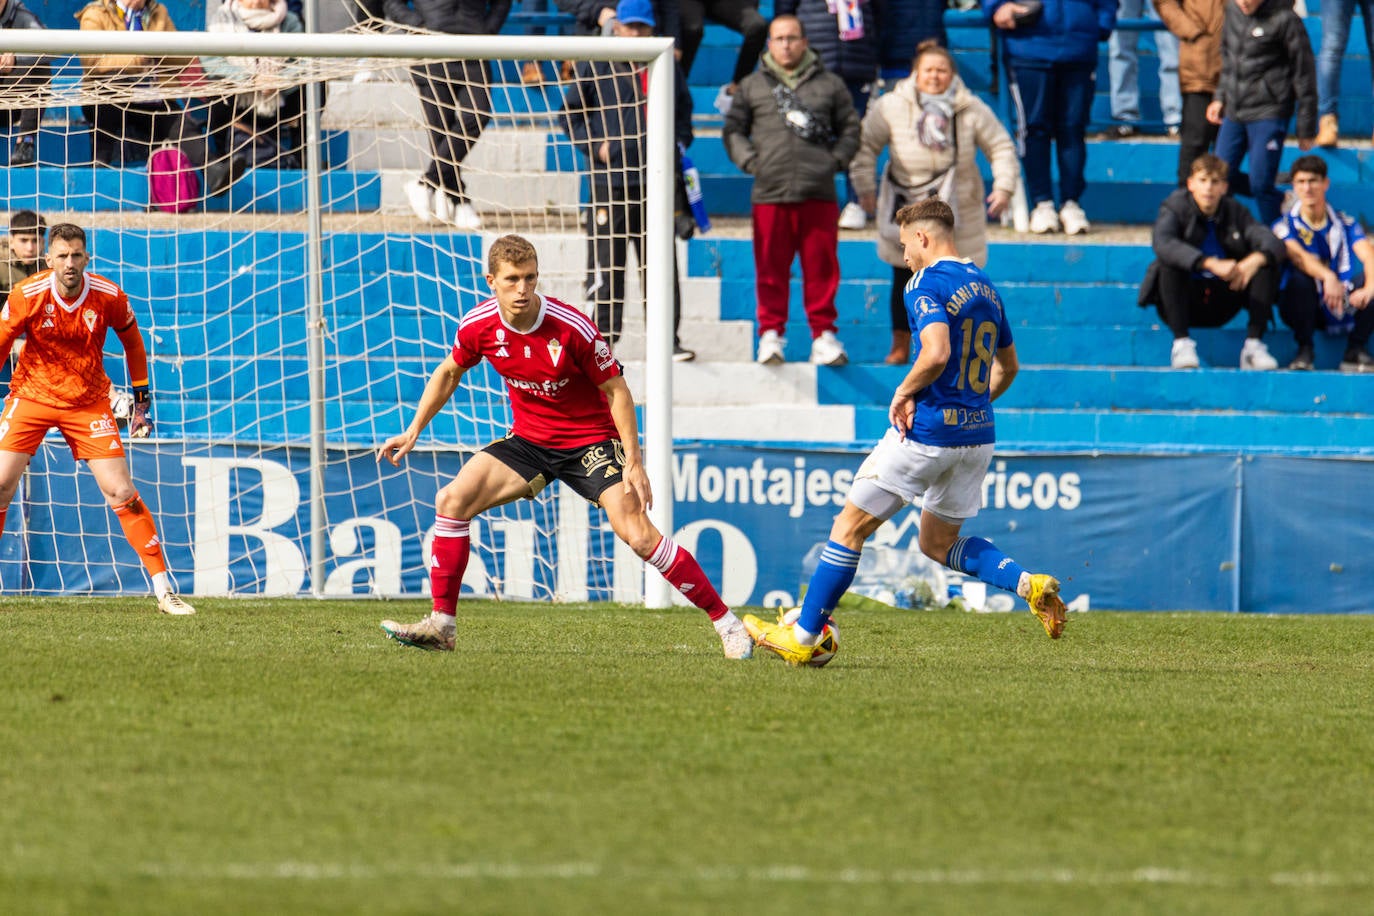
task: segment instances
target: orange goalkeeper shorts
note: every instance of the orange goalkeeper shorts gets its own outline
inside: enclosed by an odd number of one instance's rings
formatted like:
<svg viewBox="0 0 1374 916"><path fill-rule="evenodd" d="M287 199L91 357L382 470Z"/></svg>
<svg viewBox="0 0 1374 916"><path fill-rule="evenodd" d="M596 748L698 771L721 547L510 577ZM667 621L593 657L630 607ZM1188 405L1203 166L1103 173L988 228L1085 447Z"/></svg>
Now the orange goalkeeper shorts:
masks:
<svg viewBox="0 0 1374 916"><path fill-rule="evenodd" d="M0 450L34 455L48 431L54 427L59 429L78 461L126 456L117 423L106 402L100 401L81 407L59 408L11 397L5 401L4 409L0 416Z"/></svg>

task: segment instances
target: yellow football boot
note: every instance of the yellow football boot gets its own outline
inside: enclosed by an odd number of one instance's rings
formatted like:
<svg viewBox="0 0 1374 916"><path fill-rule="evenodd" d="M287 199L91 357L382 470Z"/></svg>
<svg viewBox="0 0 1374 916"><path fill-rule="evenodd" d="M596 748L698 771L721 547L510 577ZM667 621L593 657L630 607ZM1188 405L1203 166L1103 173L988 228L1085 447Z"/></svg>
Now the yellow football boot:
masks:
<svg viewBox="0 0 1374 916"><path fill-rule="evenodd" d="M752 615L745 615L744 620L745 626L757 647L771 651L792 666L800 666L809 662L815 650L814 646L802 645L796 640L792 626L765 622Z"/></svg>
<svg viewBox="0 0 1374 916"><path fill-rule="evenodd" d="M1039 619L1050 638L1057 639L1062 635L1066 620L1066 608L1059 594L1060 584L1057 579L1047 574L1031 574L1027 599L1032 613Z"/></svg>

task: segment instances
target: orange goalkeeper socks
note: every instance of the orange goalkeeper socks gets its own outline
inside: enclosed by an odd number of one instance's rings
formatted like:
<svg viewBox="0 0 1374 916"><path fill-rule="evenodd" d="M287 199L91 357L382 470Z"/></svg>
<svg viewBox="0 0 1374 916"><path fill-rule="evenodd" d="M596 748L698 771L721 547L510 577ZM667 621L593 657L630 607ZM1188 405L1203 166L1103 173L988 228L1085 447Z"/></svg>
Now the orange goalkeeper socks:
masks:
<svg viewBox="0 0 1374 916"><path fill-rule="evenodd" d="M139 555L149 574L155 576L161 573L165 573L167 569L153 517L137 495L126 503L114 507L114 511L121 525L127 540Z"/></svg>

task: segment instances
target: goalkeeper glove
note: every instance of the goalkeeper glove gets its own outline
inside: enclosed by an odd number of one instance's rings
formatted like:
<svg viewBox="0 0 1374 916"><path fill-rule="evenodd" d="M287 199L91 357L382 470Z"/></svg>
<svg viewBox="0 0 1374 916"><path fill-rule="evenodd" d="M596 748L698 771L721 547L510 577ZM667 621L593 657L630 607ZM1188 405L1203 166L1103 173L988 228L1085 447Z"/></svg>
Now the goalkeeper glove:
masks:
<svg viewBox="0 0 1374 916"><path fill-rule="evenodd" d="M145 438L149 436L152 430L153 423L150 415L152 400L148 384L133 387L134 397L134 405L133 412L129 427L131 438Z"/></svg>

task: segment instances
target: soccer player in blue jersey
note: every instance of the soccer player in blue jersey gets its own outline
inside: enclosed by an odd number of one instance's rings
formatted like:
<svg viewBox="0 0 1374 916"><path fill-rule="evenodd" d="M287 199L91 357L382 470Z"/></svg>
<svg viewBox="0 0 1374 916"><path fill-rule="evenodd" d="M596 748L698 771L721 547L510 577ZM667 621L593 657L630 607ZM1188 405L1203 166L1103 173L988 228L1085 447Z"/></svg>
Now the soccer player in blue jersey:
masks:
<svg viewBox="0 0 1374 916"><path fill-rule="evenodd" d="M800 616L794 625L767 623L749 614L743 621L757 644L796 666L808 662L829 616L855 576L864 542L886 521L922 497L918 544L924 554L937 562L1025 598L1051 639L1062 635L1066 611L1054 576L1030 573L987 540L959 535L964 521L975 516L982 505L982 484L994 450L993 401L1008 389L1020 366L999 293L984 272L954 249L954 211L940 199L927 199L903 208L896 215L907 264L915 273L905 290L906 309L918 346L915 361L894 394L888 413L893 426L861 465L805 594Z"/></svg>
<svg viewBox="0 0 1374 916"><path fill-rule="evenodd" d="M1290 169L1296 202L1273 224L1272 231L1286 246L1288 257L1278 301L1280 318L1293 330L1298 350L1288 369L1311 370L1314 366L1314 332L1318 326L1330 334L1348 334L1345 352L1339 367L1343 372L1374 373L1374 361L1367 349L1374 327L1374 248L1358 220L1333 207L1326 198L1330 185L1326 163L1320 156L1308 155L1297 158Z"/></svg>

